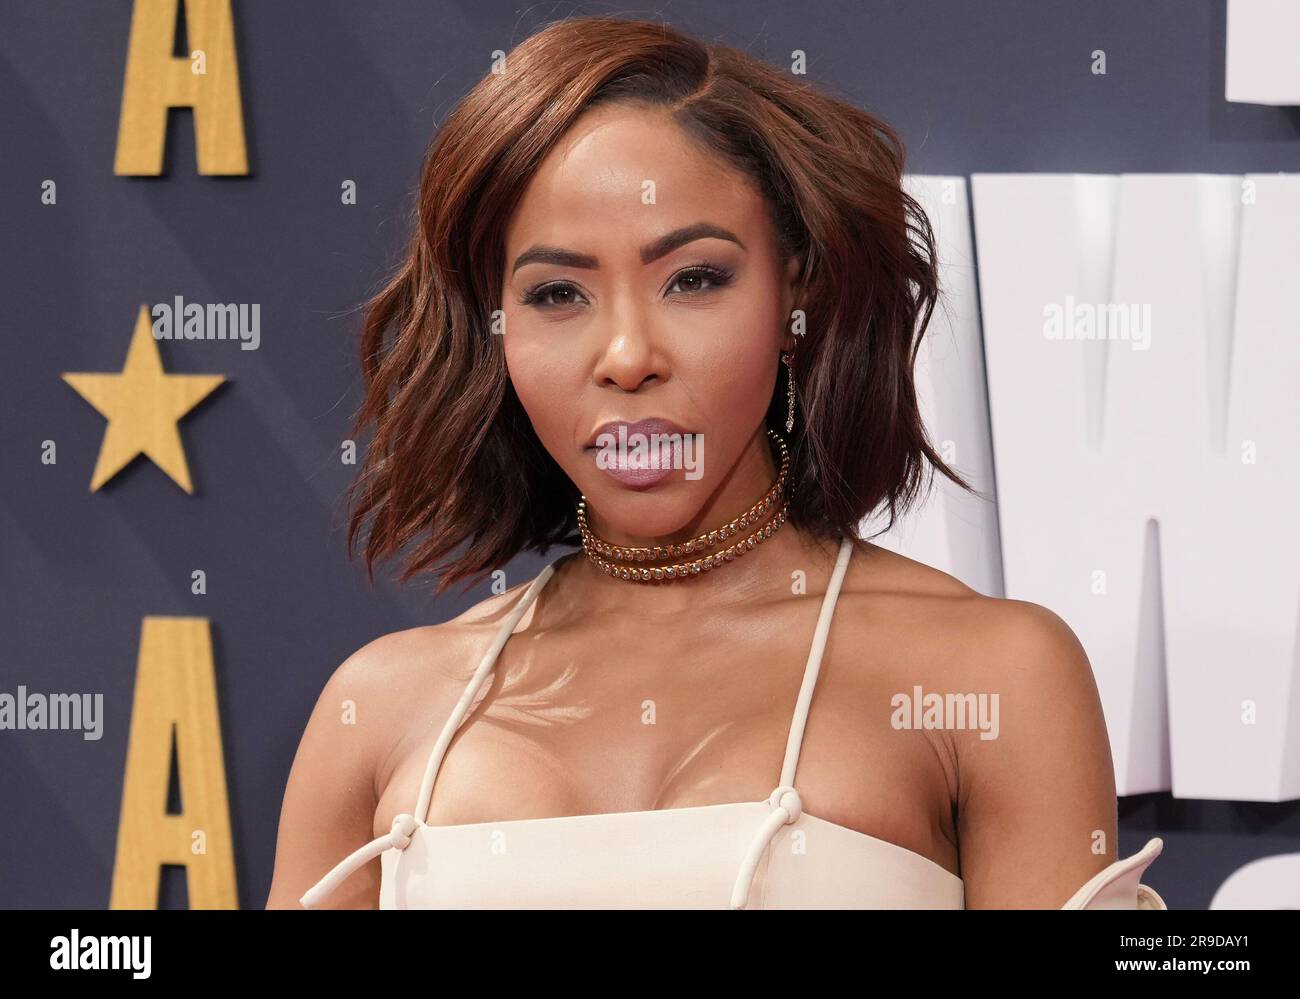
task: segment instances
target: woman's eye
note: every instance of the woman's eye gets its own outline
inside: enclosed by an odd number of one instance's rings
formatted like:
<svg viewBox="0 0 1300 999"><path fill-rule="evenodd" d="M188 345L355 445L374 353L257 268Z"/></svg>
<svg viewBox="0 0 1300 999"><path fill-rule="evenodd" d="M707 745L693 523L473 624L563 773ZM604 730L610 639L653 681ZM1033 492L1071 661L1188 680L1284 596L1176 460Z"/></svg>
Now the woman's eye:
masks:
<svg viewBox="0 0 1300 999"><path fill-rule="evenodd" d="M680 272L669 287L670 291L676 288L685 293L692 294L724 286L732 280L733 272L712 266L696 266Z"/></svg>
<svg viewBox="0 0 1300 999"><path fill-rule="evenodd" d="M521 305L536 305L546 308L562 308L576 304L581 297L577 290L573 285L566 283L550 283L527 291L519 300Z"/></svg>

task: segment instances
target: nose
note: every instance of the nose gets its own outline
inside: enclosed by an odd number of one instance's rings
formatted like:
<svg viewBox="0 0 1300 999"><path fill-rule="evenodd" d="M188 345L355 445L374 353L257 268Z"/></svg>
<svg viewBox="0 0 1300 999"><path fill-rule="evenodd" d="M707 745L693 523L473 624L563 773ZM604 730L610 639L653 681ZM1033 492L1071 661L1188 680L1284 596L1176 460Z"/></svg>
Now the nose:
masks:
<svg viewBox="0 0 1300 999"><path fill-rule="evenodd" d="M648 318L633 305L628 305L611 317L611 325L607 331L593 370L593 380L600 387L614 387L630 392L666 379L668 374L666 363L653 335Z"/></svg>

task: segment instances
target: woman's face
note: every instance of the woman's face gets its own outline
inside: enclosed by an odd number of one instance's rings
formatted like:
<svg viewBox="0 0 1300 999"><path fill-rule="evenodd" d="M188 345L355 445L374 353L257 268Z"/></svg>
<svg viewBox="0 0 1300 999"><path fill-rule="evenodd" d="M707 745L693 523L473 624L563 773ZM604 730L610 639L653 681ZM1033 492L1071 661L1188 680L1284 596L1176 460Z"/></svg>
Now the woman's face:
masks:
<svg viewBox="0 0 1300 999"><path fill-rule="evenodd" d="M636 539L683 536L747 509L770 484L773 466L762 422L774 390L781 351L793 345L787 332L798 260L779 260L775 230L762 194L743 174L696 143L660 110L609 104L584 114L540 165L507 228L503 282L504 344L510 379L542 443L587 498L592 528L611 541L636 544ZM627 444L634 447L636 432L684 432L696 446L659 452L675 466L660 472L629 470L607 445L617 442L618 424L665 421L627 427ZM598 447L591 447L602 427L612 432Z"/></svg>

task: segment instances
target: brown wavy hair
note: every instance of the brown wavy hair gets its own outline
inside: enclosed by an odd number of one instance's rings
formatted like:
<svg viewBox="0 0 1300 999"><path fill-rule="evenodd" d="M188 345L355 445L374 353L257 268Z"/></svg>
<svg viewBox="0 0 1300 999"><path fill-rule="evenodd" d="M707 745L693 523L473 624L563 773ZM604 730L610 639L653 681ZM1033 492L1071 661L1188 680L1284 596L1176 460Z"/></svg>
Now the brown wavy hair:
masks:
<svg viewBox="0 0 1300 999"><path fill-rule="evenodd" d="M397 272L366 304L359 345L366 393L356 419L357 436L373 428L373 438L350 492L349 551L361 540L370 578L376 562L408 549L400 579L437 572L439 595L456 581L476 582L523 551L578 544L575 509L579 491L541 445L509 381L500 337L493 334L492 312L498 310L506 224L539 163L580 115L600 102L633 100L667 108L683 129L752 178L767 198L783 254L802 257L796 306L805 309L806 328L795 344L797 417L791 436L790 521L800 528L830 538L854 533L862 519L887 507L890 524L919 496L927 463L964 488L971 488L932 448L922 423L913 377L915 357L939 294L934 236L923 209L902 188L904 149L896 133L878 118L734 47L701 42L666 24L605 17L576 17L553 23L523 41L452 110L431 142L423 164L409 247ZM767 425L783 433L787 399L782 387L768 408Z"/></svg>

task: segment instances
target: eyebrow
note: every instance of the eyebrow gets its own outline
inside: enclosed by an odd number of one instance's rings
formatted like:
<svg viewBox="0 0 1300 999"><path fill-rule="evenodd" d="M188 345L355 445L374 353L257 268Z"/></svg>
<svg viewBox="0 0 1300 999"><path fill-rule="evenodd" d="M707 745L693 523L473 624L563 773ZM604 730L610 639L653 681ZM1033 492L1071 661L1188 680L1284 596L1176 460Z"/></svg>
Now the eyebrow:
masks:
<svg viewBox="0 0 1300 999"><path fill-rule="evenodd" d="M680 247L702 238L716 238L730 241L745 249L743 242L729 230L711 223L701 222L679 228L650 242L641 248L640 257L643 264L648 264ZM530 263L546 263L583 269L598 269L599 263L597 257L557 247L537 245L530 248L519 255L514 262L511 273Z"/></svg>

